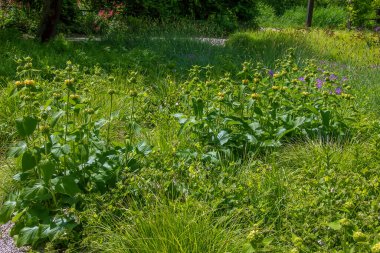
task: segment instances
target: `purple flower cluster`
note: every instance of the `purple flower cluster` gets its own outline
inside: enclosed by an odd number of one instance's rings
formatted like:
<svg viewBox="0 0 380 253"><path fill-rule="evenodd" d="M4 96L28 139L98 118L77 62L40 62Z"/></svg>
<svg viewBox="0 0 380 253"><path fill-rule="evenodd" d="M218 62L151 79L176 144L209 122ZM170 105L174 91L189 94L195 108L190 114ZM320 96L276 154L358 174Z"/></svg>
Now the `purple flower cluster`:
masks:
<svg viewBox="0 0 380 253"><path fill-rule="evenodd" d="M321 89L323 85L324 81L318 78L316 81L317 81L316 86L318 89Z"/></svg>
<svg viewBox="0 0 380 253"><path fill-rule="evenodd" d="M329 78L330 78L330 80L334 81L335 79L336 81L337 77L335 74L331 74Z"/></svg>
<svg viewBox="0 0 380 253"><path fill-rule="evenodd" d="M269 76L273 77L274 73L274 71L273 70L269 70L268 72Z"/></svg>
<svg viewBox="0 0 380 253"><path fill-rule="evenodd" d="M303 77L299 77L298 80L304 82L305 82L305 78Z"/></svg>

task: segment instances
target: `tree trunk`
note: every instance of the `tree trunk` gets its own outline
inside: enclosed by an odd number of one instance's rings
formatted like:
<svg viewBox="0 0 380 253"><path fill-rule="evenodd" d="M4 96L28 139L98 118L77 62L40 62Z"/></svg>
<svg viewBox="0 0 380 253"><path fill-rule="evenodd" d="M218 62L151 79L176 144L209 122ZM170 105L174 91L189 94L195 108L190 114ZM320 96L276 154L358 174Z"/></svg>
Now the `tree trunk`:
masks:
<svg viewBox="0 0 380 253"><path fill-rule="evenodd" d="M46 42L53 38L55 36L56 32L56 28L59 21L62 8L63 0L46 0L44 1L42 17L38 33L38 36L41 42Z"/></svg>
<svg viewBox="0 0 380 253"><path fill-rule="evenodd" d="M313 12L314 8L314 0L309 0L308 3L308 10L306 22L306 27L311 27L312 23Z"/></svg>

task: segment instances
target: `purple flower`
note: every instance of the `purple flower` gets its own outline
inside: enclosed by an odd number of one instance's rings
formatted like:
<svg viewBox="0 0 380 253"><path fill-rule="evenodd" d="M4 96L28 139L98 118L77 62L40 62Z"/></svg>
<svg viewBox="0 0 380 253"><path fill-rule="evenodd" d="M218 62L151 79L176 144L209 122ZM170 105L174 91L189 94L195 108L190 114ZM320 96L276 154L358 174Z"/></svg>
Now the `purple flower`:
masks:
<svg viewBox="0 0 380 253"><path fill-rule="evenodd" d="M298 78L299 81L305 82L305 78L303 77Z"/></svg>
<svg viewBox="0 0 380 253"><path fill-rule="evenodd" d="M274 71L273 70L269 70L268 73L272 78L274 74Z"/></svg>
<svg viewBox="0 0 380 253"><path fill-rule="evenodd" d="M316 81L317 81L316 86L318 89L321 89L323 85L324 82L322 82L324 81L318 78Z"/></svg>
<svg viewBox="0 0 380 253"><path fill-rule="evenodd" d="M380 32L380 26L378 26L374 28L375 33L376 32Z"/></svg>
<svg viewBox="0 0 380 253"><path fill-rule="evenodd" d="M342 89L343 88L340 87L336 88L335 92L337 95L341 95L342 91Z"/></svg>
<svg viewBox="0 0 380 253"><path fill-rule="evenodd" d="M342 77L342 81L344 82L348 81L348 78L346 77Z"/></svg>
<svg viewBox="0 0 380 253"><path fill-rule="evenodd" d="M336 80L337 78L338 77L334 74L331 74L330 76L330 80Z"/></svg>

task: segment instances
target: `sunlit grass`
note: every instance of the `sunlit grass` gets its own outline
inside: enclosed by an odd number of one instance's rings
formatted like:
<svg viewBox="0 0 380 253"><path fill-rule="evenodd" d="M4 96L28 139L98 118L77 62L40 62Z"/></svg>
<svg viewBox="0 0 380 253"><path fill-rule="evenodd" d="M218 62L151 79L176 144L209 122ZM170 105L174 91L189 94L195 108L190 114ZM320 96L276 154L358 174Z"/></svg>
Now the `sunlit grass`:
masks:
<svg viewBox="0 0 380 253"><path fill-rule="evenodd" d="M145 191L166 199L164 192L174 184L182 190L180 200L183 204L173 204L171 199L156 206L145 207L140 210L126 210L122 217L106 216L102 222L90 224L86 229L88 233L86 241L92 252L242 252L241 247L248 242L245 238L249 229L259 227L267 240L266 250L270 252L288 252L296 247L302 252L329 252L333 249L346 250L346 242L354 249L350 252L366 252L369 246L380 240L377 216L379 210L378 206L379 158L378 148L380 126L377 122L380 111L380 61L379 38L372 33L316 30L261 31L243 32L232 35L225 46L217 46L189 39L174 39L176 31L121 37L103 41L69 42L62 37L45 46L33 41L21 39L10 32L0 31L0 57L5 60L0 67L0 120L0 204L12 185L10 181L15 172L6 165L5 154L16 138L13 122L19 116L18 107L9 96L17 79L15 58L30 55L34 60L35 68L43 70L45 88L52 84L50 67L62 68L68 60L80 65L85 86L90 91L82 96L91 99L97 118L108 117L111 107L109 89L115 90L112 108L116 115L110 127L112 141L123 142L129 135L126 124L132 112L130 93L134 88L138 91L136 117L140 124L140 129L133 138L146 141L153 146L155 156L145 163L141 171L128 172L127 177L131 177L123 187L131 187L143 201ZM179 85L186 81L191 65L214 66L212 76L219 80L229 71L234 78L245 60L262 63L269 68L274 67L275 60L284 57L288 48L294 48L297 63L312 57L325 69L347 77L361 114L356 120L358 135L345 142L294 141L279 149L238 161L227 160L214 167L199 159L195 161L178 160L175 152L199 145L195 143L190 135L178 135L179 126L173 116L178 110ZM368 235L367 245L356 245L351 234L360 229ZM335 223L344 218L349 219L354 225L348 230L331 230ZM228 216L240 221L233 224L221 223L219 217ZM131 75L130 71L137 71L137 82L133 85L128 80ZM193 197L203 204L193 204Z"/></svg>

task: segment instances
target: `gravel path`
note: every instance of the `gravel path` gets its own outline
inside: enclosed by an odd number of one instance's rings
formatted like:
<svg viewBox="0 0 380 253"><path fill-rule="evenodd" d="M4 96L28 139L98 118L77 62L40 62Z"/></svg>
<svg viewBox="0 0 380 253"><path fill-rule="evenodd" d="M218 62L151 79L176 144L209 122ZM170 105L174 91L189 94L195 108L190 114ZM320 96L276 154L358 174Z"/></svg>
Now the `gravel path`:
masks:
<svg viewBox="0 0 380 253"><path fill-rule="evenodd" d="M28 252L28 248L24 247L20 248L17 248L13 240L14 239L9 236L9 233L13 225L9 222L3 225L0 225L0 252L3 253L23 253Z"/></svg>
<svg viewBox="0 0 380 253"><path fill-rule="evenodd" d="M174 38L172 39L187 40L192 40L199 41L203 42L208 43L215 46L223 46L225 45L226 39L220 38L215 38L197 37L193 37L189 38L185 37L181 38L182 37L178 38ZM69 41L77 42L94 41L101 41L101 38L99 37L90 37L82 36L78 36L76 37L67 37L66 39ZM153 37L150 39L155 40L164 40L167 38L161 37Z"/></svg>

